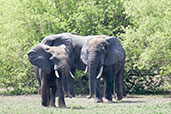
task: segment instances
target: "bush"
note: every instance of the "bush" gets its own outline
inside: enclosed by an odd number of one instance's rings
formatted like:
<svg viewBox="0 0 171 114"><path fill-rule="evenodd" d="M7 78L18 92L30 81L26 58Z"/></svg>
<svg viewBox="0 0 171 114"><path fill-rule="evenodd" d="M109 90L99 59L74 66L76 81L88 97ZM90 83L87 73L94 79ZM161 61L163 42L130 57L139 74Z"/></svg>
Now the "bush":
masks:
<svg viewBox="0 0 171 114"><path fill-rule="evenodd" d="M170 25L171 23L169 17L171 17L171 13L167 12L171 10L169 6L170 2L167 0L149 0L145 1L137 0L133 0L131 1L127 1L124 5L126 9L125 11L126 13L130 18L133 25L134 26L130 26L125 29L126 33L122 35L123 39L124 39L123 44L125 49L127 53L126 65L126 69L125 69L127 73L126 78L128 88L135 92L139 92L139 89L142 89L143 91L150 92L156 92L156 89L161 87L164 83L162 82L164 82L162 78L165 78L162 76L170 76L171 70L171 60L170 62L171 54L171 44L170 40L171 36L170 31ZM155 81L156 77L161 77L160 81ZM131 88L131 84L136 87ZM148 85L145 90L145 85ZM131 77L133 76L139 76L137 77ZM153 82L157 84L153 85Z"/></svg>
<svg viewBox="0 0 171 114"><path fill-rule="evenodd" d="M5 88L12 87L21 94L28 93L36 93L38 84L34 77L34 74L32 66L28 60L27 54L32 47L39 42L46 36L52 34L56 34L64 32L69 32L81 35L93 35L98 34L115 35L121 40L127 54L125 71L126 69L126 84L131 92L137 92L140 90L129 85L130 81L135 87L137 84L131 81L136 79L131 76L137 76L141 79L136 78L141 85L142 78L146 81L152 80L150 77L160 77L164 75L169 76L171 71L171 66L170 62L171 54L170 32L170 8L169 6L170 2L166 0L159 1L159 0L144 1L136 0L128 1L130 0L109 0L107 1L101 0L39 0L0 0L1 9L0 10L0 36L1 40L0 45L0 86ZM88 83L83 73L79 71L76 74L76 89L77 93L83 93L87 92ZM144 78L143 76L151 76L147 78ZM158 87L162 85L160 82L159 84ZM156 89L156 86L152 87ZM150 89L152 92L154 89Z"/></svg>
<svg viewBox="0 0 171 114"><path fill-rule="evenodd" d="M0 86L7 88L12 87L20 93L33 93L38 91L36 89L38 85L34 77L33 69L31 65L28 60L27 54L30 49L36 44L41 41L44 37L50 34L57 34L63 32L70 32L82 35L99 34L116 35L123 31L121 26L127 26L129 22L124 13L123 2L120 2L120 0L109 0L105 2L102 0L78 0L51 0L47 1L41 0L0 0L1 7L0 12L1 17L0 20L0 35L1 39L0 46L0 80ZM76 84L81 88L77 88L78 91L83 92L83 84L87 82L80 82L84 76L82 77L77 76Z"/></svg>

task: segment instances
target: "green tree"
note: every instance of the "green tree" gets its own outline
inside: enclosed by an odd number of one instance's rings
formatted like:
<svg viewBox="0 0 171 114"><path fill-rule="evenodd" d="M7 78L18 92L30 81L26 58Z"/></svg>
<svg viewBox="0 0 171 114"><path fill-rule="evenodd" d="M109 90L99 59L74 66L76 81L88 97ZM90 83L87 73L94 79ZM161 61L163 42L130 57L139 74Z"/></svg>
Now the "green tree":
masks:
<svg viewBox="0 0 171 114"><path fill-rule="evenodd" d="M131 1L127 1L124 5L126 10L125 11L126 13L130 18L133 25L126 28L126 33L121 36L124 37L123 45L127 53L127 60L126 64L127 78L129 89L134 88L136 84L143 92L145 90L152 92L152 91L156 91L163 83L161 83L163 77L161 76L171 76L171 41L170 43L171 37L171 33L170 29L171 23L170 19L171 17L171 12L170 14L171 8L169 7L171 3L171 2L167 0L149 0L145 1L137 0L133 0ZM136 78L135 77L135 76L140 76ZM130 82L134 80L135 82ZM150 86L150 84L152 85L154 86ZM134 83L136 83L137 80L137 84ZM154 81L157 80L159 81ZM135 88L134 91L136 90Z"/></svg>
<svg viewBox="0 0 171 114"><path fill-rule="evenodd" d="M37 82L34 77L34 72L31 64L29 63L27 55L28 51L36 44L41 41L44 37L50 34L55 34L63 32L70 32L82 35L103 34L112 35L116 35L123 31L121 26L127 26L129 22L124 13L123 3L119 0L110 0L106 1L102 0L56 0L0 0L0 36L1 40L0 45L0 79L0 86L8 88L8 87L12 87L20 93L36 92ZM78 78L78 80L82 77ZM83 76L83 74L80 75Z"/></svg>

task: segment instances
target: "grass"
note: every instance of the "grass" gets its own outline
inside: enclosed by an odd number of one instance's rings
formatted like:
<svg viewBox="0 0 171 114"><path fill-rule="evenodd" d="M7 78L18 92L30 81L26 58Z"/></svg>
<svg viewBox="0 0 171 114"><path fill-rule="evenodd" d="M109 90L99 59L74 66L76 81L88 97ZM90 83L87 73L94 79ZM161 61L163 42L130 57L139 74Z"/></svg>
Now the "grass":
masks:
<svg viewBox="0 0 171 114"><path fill-rule="evenodd" d="M89 99L82 97L78 97L70 99L71 98L66 98L66 104L68 108L64 109L56 108L45 108L40 106L41 99L39 95L22 95L20 96L0 96L0 114L171 114L171 96L161 96L145 95L147 96L139 95L130 95L126 98L125 98L121 101L120 102L113 100L115 102L111 103L93 103L94 99Z"/></svg>

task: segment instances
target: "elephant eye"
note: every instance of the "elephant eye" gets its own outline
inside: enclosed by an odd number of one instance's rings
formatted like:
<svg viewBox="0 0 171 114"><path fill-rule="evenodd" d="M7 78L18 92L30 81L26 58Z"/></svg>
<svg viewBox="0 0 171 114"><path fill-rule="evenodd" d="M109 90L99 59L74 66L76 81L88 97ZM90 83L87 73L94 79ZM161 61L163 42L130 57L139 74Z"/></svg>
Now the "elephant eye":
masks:
<svg viewBox="0 0 171 114"><path fill-rule="evenodd" d="M59 62L59 59L53 56L50 58L50 62L51 60L54 64L55 63Z"/></svg>

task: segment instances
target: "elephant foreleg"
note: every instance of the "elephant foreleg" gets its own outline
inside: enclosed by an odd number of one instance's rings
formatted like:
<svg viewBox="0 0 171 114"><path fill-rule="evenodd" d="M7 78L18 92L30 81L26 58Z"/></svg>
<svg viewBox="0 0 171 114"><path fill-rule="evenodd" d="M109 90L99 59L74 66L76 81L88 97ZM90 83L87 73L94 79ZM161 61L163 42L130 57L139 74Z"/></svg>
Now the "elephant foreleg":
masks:
<svg viewBox="0 0 171 114"><path fill-rule="evenodd" d="M49 85L49 81L47 77L48 76L42 76L41 81L41 94L42 102L42 106L48 106L49 104L49 92L50 90Z"/></svg>
<svg viewBox="0 0 171 114"><path fill-rule="evenodd" d="M68 95L70 98L75 97L74 86L74 80L70 75L67 79L68 83L67 84L67 90L68 88L67 92L68 90Z"/></svg>
<svg viewBox="0 0 171 114"><path fill-rule="evenodd" d="M50 90L50 100L49 105L52 107L56 107L55 104L55 99L56 89L57 91L56 87L51 87Z"/></svg>
<svg viewBox="0 0 171 114"><path fill-rule="evenodd" d="M39 68L35 66L34 71L35 69L35 74L36 78L38 81L39 86L38 89L38 93L41 94L41 82L40 75L41 69L39 69Z"/></svg>
<svg viewBox="0 0 171 114"><path fill-rule="evenodd" d="M101 90L100 85L100 79L97 79L96 82L96 88L95 86L96 91L95 92L96 96L95 101L96 103L103 102L102 99L101 91L100 88Z"/></svg>
<svg viewBox="0 0 171 114"><path fill-rule="evenodd" d="M104 96L108 101L112 101L112 74L111 76L112 72L111 74L109 72L108 75L105 75L104 80Z"/></svg>

